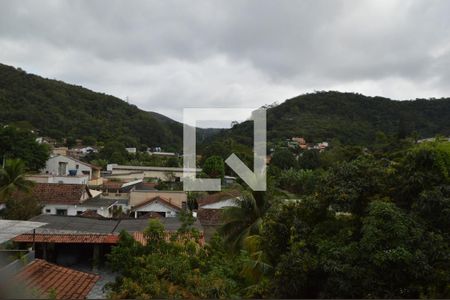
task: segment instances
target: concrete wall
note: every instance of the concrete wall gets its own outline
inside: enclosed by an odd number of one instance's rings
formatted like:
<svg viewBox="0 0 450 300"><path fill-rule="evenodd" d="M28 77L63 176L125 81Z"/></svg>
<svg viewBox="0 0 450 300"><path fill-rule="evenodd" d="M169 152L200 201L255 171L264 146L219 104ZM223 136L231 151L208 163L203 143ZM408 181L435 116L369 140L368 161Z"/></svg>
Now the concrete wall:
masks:
<svg viewBox="0 0 450 300"><path fill-rule="evenodd" d="M152 199L158 196L165 199L171 203L181 208L182 208L182 203L185 202L187 203L187 194L183 191L160 191L157 190L153 191L130 191L130 199L129 203L131 207L133 207Z"/></svg>
<svg viewBox="0 0 450 300"><path fill-rule="evenodd" d="M84 175L88 175L89 179L93 179L93 171L91 167L81 163L66 156L56 156L49 158L46 164L46 167L42 170L44 174L45 173L53 175L62 175L66 176L69 175L69 170L77 170L77 175ZM65 174L59 174L59 162L63 163L67 163L66 171ZM83 172L83 171L87 173L85 174Z"/></svg>
<svg viewBox="0 0 450 300"><path fill-rule="evenodd" d="M88 184L89 178L86 174L86 176L57 176L42 174L44 175L30 175L26 176L27 179L33 181L37 183L55 183L74 184Z"/></svg>
<svg viewBox="0 0 450 300"><path fill-rule="evenodd" d="M87 210L96 210L98 214L104 217L108 218L112 217L108 209L108 207L89 207L81 205L68 205L50 204L46 204L42 209L42 214L52 215L56 215L56 210L59 209L63 209L67 210L67 215L70 216L76 216L78 211L84 212Z"/></svg>
<svg viewBox="0 0 450 300"><path fill-rule="evenodd" d="M149 204L136 210L136 212L165 212L166 215L164 216L169 217L174 217L177 215L177 211L172 208L166 206L162 204L157 201L154 202ZM134 215L137 216L137 214Z"/></svg>

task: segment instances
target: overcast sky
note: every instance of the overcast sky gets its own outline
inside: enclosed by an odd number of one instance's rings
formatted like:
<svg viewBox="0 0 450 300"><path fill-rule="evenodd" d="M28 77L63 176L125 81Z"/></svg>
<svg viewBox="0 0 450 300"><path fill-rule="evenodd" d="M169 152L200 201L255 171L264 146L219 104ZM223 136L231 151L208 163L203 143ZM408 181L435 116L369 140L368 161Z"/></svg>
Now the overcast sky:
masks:
<svg viewBox="0 0 450 300"><path fill-rule="evenodd" d="M0 0L0 62L49 78L54 78L126 99L143 109L159 112L180 121L184 107L256 107L276 101L280 102L300 94L317 90L354 91L369 95L378 95L399 99L450 96L450 1L360 1L208 1L58 1L30 1Z"/></svg>

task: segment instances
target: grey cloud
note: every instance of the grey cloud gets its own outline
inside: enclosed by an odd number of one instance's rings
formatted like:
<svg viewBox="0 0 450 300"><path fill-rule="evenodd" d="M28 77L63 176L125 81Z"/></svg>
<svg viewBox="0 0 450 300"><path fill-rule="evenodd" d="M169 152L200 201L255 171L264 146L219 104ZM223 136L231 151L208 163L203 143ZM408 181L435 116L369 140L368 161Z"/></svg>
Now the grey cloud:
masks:
<svg viewBox="0 0 450 300"><path fill-rule="evenodd" d="M24 1L2 0L0 4L0 62L13 65L52 78L56 78L121 97L129 96L130 101L145 109L166 113L180 120L182 107L225 106L255 107L318 89L335 89L350 90L402 99L429 96L447 96L450 92L447 83L450 76L450 17L450 3L446 1L286 1L116 1Z"/></svg>

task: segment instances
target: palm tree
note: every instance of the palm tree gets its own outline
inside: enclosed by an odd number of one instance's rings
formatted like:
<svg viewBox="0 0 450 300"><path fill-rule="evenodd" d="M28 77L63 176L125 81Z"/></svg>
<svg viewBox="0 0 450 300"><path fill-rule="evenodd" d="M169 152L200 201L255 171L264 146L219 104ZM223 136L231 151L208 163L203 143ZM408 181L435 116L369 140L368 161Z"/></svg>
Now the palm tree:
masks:
<svg viewBox="0 0 450 300"><path fill-rule="evenodd" d="M219 229L219 233L224 237L224 241L229 245L232 250L237 250L243 248L246 238L259 234L263 216L265 215L270 206L265 192L252 192L254 193L245 192L241 198L236 200L236 206L229 207L224 210L222 217L224 224Z"/></svg>
<svg viewBox="0 0 450 300"><path fill-rule="evenodd" d="M0 201L3 202L7 201L13 194L15 192L29 192L33 186L33 182L25 178L25 165L23 161L19 159L10 159L12 160L7 160L4 167L0 169Z"/></svg>

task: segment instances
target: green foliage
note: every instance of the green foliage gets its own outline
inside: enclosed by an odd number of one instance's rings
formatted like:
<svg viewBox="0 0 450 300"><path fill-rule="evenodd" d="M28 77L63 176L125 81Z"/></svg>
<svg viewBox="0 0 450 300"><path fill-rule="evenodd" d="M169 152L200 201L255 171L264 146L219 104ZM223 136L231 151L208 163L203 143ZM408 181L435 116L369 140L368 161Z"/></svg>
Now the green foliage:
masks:
<svg viewBox="0 0 450 300"><path fill-rule="evenodd" d="M96 93L81 87L64 83L60 81L45 79L35 75L28 74L18 69L0 64L0 119L3 124L13 123L20 120L26 121L39 131L41 135L58 139L72 137L72 141L76 138L91 137L89 144L94 140L105 142L113 140L119 137L127 137L122 143L129 144L133 147L142 144L150 146L159 146L168 149L180 149L182 140L182 128L181 124L158 114L144 111L117 98L100 93Z"/></svg>
<svg viewBox="0 0 450 300"><path fill-rule="evenodd" d="M27 220L32 217L40 214L41 208L37 200L33 196L29 194L33 186L33 183L25 178L25 163L19 159L14 159L12 160L6 160L5 167L0 169L0 203L5 203L6 207L5 211L3 214L3 218L17 220Z"/></svg>
<svg viewBox="0 0 450 300"><path fill-rule="evenodd" d="M47 146L36 143L36 135L27 129L22 129L12 126L4 126L0 128L0 160L5 159L12 159L16 158L24 161L26 170L37 171L44 167L49 155L49 150Z"/></svg>
<svg viewBox="0 0 450 300"><path fill-rule="evenodd" d="M12 197L7 199L5 205L6 203L6 208L3 214L3 219L18 220L28 220L33 217L39 215L41 212L41 206L37 199L31 195L24 194L19 197Z"/></svg>
<svg viewBox="0 0 450 300"><path fill-rule="evenodd" d="M370 145L377 141L376 137L381 132L388 137L403 138L407 136L424 137L430 137L440 134L444 136L450 136L450 99L435 99L431 100L419 99L412 101L393 101L389 99L380 97L368 97L360 94L329 91L301 95L286 101L278 106L268 109L267 116L268 141L273 143L297 136L305 137L308 142L316 142L329 141L336 139L347 145ZM253 125L250 120L237 125L228 131L216 136L212 140L229 138L249 146L253 144Z"/></svg>
<svg viewBox="0 0 450 300"><path fill-rule="evenodd" d="M271 165L272 165L281 169L284 170L297 167L297 161L293 153L288 149L283 149L276 151L273 155L271 161Z"/></svg>
<svg viewBox="0 0 450 300"><path fill-rule="evenodd" d="M207 158L204 163L203 166L202 170L208 177L213 178L219 178L223 179L225 171L224 161L221 157L216 155L217 156L212 156Z"/></svg>
<svg viewBox="0 0 450 300"><path fill-rule="evenodd" d="M121 274L114 284L110 285L111 296L122 298L229 298L238 296L242 288L241 283L242 281L235 266L239 258L230 258L223 250L223 244L216 236L209 245L203 247L187 232L176 234L170 239L166 239L163 225L156 220L151 220L149 226L145 232L148 239L146 246L139 244L127 233L121 233L119 245L113 248L112 252L109 256L109 261L112 268Z"/></svg>
<svg viewBox="0 0 450 300"><path fill-rule="evenodd" d="M242 199L236 201L237 206L227 207L223 213L223 220L224 224L220 227L219 231L224 237L225 242L229 245L230 249L236 251L242 247L246 238L259 233L261 223L263 217L271 205L266 194L262 192L253 192L253 194L244 191Z"/></svg>
<svg viewBox="0 0 450 300"><path fill-rule="evenodd" d="M283 189L294 193L303 194L310 194L315 190L317 185L321 180L322 172L318 171L306 170L302 169L298 170L290 168L292 169L281 172L277 178L279 186Z"/></svg>
<svg viewBox="0 0 450 300"><path fill-rule="evenodd" d="M29 192L34 184L25 178L25 164L22 160L18 159L12 159L10 160L6 160L4 168L0 168L0 201L5 201L11 198L15 192Z"/></svg>

